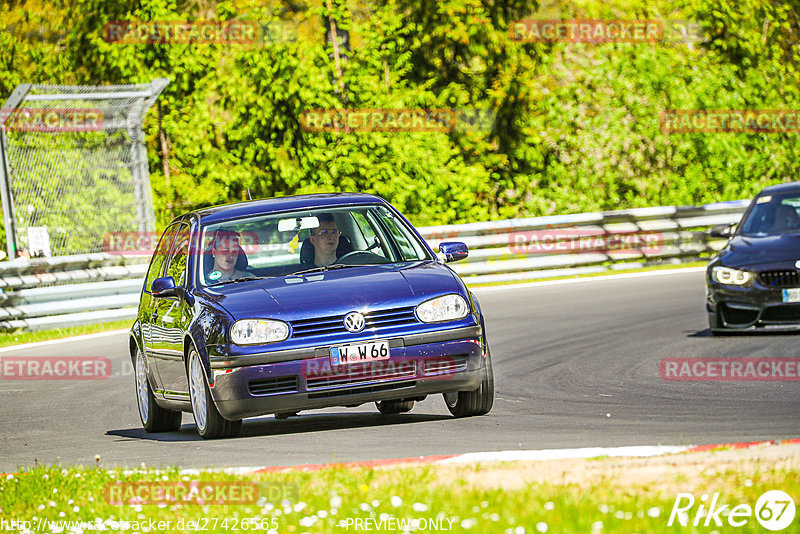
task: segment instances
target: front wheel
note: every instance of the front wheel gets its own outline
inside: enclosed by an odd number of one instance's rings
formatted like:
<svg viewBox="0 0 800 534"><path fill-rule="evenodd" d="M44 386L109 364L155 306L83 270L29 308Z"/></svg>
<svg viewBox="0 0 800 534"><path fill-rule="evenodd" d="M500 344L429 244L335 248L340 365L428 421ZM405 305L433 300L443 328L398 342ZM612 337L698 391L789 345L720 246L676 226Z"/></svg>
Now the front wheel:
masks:
<svg viewBox="0 0 800 534"><path fill-rule="evenodd" d="M137 400L140 418L145 430L150 433L165 432L178 430L181 426L182 412L166 409L159 406L156 402L148 381L147 372L144 357L138 348L135 357L135 373Z"/></svg>
<svg viewBox="0 0 800 534"><path fill-rule="evenodd" d="M451 414L457 417L463 417L483 415L487 414L492 408L494 399L494 379L490 353L487 346L486 362L486 374L478 389L471 391L452 392L443 394L445 402Z"/></svg>
<svg viewBox="0 0 800 534"><path fill-rule="evenodd" d="M208 388L201 360L196 350L192 349L189 356L188 371L188 379L193 416L200 436L207 439L211 439L223 437L236 437L241 430L242 420L231 421L222 417L215 405Z"/></svg>

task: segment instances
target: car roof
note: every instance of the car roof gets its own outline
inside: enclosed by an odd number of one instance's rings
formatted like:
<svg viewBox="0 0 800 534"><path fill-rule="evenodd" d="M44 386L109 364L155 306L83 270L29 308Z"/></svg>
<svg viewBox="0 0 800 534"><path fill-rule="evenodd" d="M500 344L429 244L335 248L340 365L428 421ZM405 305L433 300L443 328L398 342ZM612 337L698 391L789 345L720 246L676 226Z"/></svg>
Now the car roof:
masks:
<svg viewBox="0 0 800 534"><path fill-rule="evenodd" d="M790 192L796 190L800 193L800 182L788 182L784 183L778 184L764 188L760 194L773 194L777 193Z"/></svg>
<svg viewBox="0 0 800 534"><path fill-rule="evenodd" d="M313 194L271 198L205 208L191 212L200 218L201 224L215 223L220 221L257 215L304 209L312 209L341 206L368 204L386 204L386 201L379 196L361 193L332 193L328 194Z"/></svg>

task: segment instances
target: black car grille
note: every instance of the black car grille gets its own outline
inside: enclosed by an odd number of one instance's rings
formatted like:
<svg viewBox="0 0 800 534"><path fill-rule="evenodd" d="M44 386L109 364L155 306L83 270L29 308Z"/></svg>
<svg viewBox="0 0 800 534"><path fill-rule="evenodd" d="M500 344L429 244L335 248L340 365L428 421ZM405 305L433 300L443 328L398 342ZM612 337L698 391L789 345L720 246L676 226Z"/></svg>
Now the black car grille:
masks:
<svg viewBox="0 0 800 534"><path fill-rule="evenodd" d="M351 386L355 384L366 384L394 380L413 378L417 373L417 366L415 361L406 361L394 362L387 361L359 364L348 364L345 371L334 374L330 373L312 374L306 376L307 390L347 386Z"/></svg>
<svg viewBox="0 0 800 534"><path fill-rule="evenodd" d="M788 305L767 307L762 313L760 320L763 322L786 322L795 323L800 322L800 304L796 305Z"/></svg>
<svg viewBox="0 0 800 534"><path fill-rule="evenodd" d="M458 372L467 368L468 360L468 355L456 355L454 356L448 356L426 359L424 363L424 371L426 375L434 375Z"/></svg>
<svg viewBox="0 0 800 534"><path fill-rule="evenodd" d="M414 387L417 381L399 381L375 385L358 387L336 389L312 392L308 394L308 399L324 398L377 392Z"/></svg>
<svg viewBox="0 0 800 534"><path fill-rule="evenodd" d="M292 337L296 338L349 332L344 328L344 315L332 316L300 320L291 322L292 330ZM365 320L365 330L372 330L386 327L410 324L417 322L413 307L405 307L385 310L373 311L364 314Z"/></svg>
<svg viewBox="0 0 800 534"><path fill-rule="evenodd" d="M759 273L759 278L762 284L766 286L779 288L784 287L793 287L800 286L800 272L793 270L777 270L773 271L764 271Z"/></svg>
<svg viewBox="0 0 800 534"><path fill-rule="evenodd" d="M254 380L249 382L248 388L251 395L265 395L298 392L298 380L297 376L284 376L278 377Z"/></svg>

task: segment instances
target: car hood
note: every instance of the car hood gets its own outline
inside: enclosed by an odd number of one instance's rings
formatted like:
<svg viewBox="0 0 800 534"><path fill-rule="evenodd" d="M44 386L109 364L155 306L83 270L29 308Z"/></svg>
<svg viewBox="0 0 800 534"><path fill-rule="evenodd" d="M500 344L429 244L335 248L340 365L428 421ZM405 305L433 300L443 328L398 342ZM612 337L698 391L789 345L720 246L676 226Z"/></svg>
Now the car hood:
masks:
<svg viewBox="0 0 800 534"><path fill-rule="evenodd" d="M205 288L206 292L236 320L248 317L278 317L290 321L332 315L342 315L352 311L363 311L417 305L428 298L447 293L464 293L450 268L432 261L423 263L361 266L297 276L278 277L260 280L244 281L215 288Z"/></svg>
<svg viewBox="0 0 800 534"><path fill-rule="evenodd" d="M793 263L800 259L800 234L785 234L787 235L758 237L734 236L720 252L718 256L724 265L732 267L743 267L764 264L789 262Z"/></svg>

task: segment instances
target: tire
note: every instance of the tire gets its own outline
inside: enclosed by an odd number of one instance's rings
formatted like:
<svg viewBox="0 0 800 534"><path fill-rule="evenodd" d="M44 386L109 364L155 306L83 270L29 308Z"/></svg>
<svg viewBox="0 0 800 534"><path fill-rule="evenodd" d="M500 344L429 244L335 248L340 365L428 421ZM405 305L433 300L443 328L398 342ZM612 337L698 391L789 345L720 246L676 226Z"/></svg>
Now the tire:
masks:
<svg viewBox="0 0 800 534"><path fill-rule="evenodd" d="M190 396L193 416L200 436L206 439L213 439L225 437L236 437L241 430L242 420L231 421L222 417L216 407L209 390L203 369L203 364L196 350L191 349L187 368Z"/></svg>
<svg viewBox="0 0 800 534"><path fill-rule="evenodd" d="M415 401L411 400L407 401L401 400L393 400L391 401L380 401L376 402L376 406L381 414L394 414L403 413L411 411L414 405Z"/></svg>
<svg viewBox="0 0 800 534"><path fill-rule="evenodd" d="M163 408L157 404L148 380L144 357L138 347L135 356L135 377L137 402L140 418L146 432L153 433L175 431L181 428L182 412Z"/></svg>
<svg viewBox="0 0 800 534"><path fill-rule="evenodd" d="M486 374L479 388L473 391L464 391L447 393L443 394L444 399L450 413L456 417L464 417L484 415L490 411L493 405L494 397L494 382L493 371L490 352L487 347L486 364Z"/></svg>

